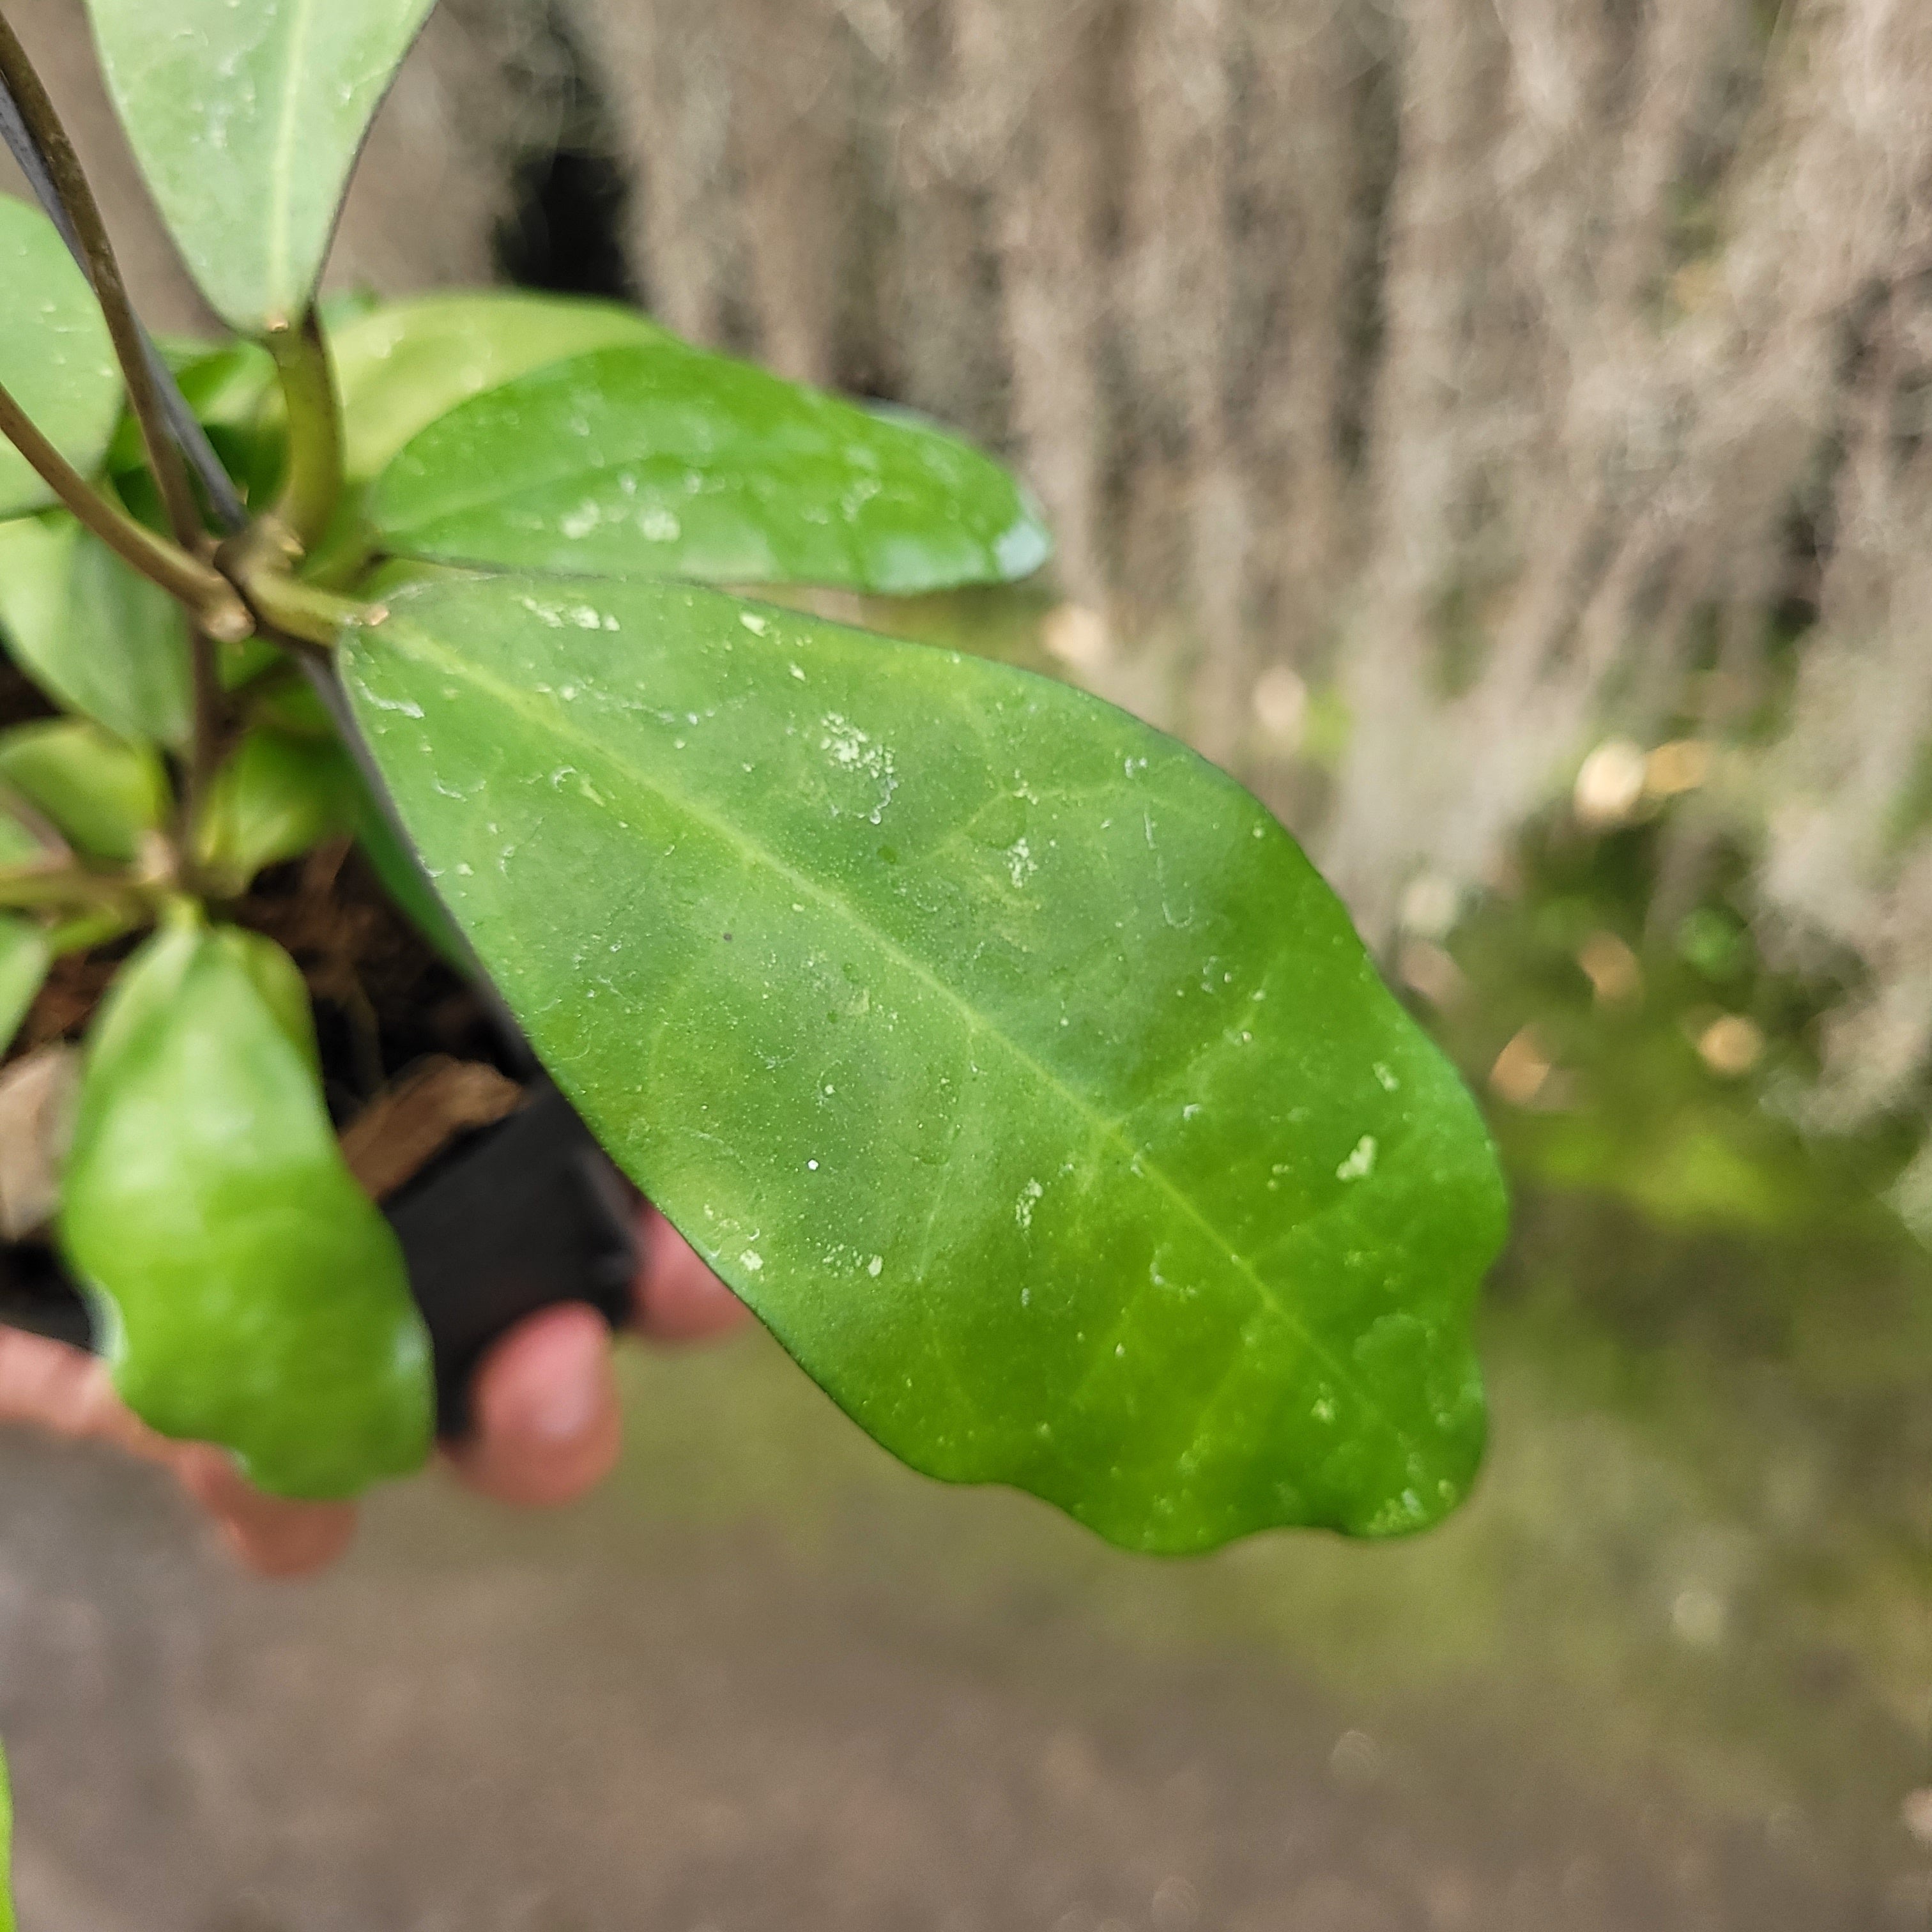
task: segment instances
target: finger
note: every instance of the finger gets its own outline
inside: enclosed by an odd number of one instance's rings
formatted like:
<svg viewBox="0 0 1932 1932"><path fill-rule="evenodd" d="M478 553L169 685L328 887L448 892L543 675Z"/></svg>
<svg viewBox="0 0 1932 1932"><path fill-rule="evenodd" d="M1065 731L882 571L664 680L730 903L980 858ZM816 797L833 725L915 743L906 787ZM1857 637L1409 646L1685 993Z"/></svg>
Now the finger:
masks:
<svg viewBox="0 0 1932 1932"><path fill-rule="evenodd" d="M615 1463L620 1445L621 1429L608 1331L601 1316L584 1304L572 1304L545 1310L520 1324L491 1350L472 1384L474 1435L452 1453L452 1460L466 1483L500 1501L529 1506L553 1505L572 1500L600 1481Z"/></svg>
<svg viewBox="0 0 1932 1932"><path fill-rule="evenodd" d="M120 1402L104 1363L79 1349L18 1331L0 1328L0 1421L29 1423L73 1439L103 1442L172 1472L190 1497L214 1516L226 1539L242 1562L265 1575L293 1576L322 1567L339 1556L353 1536L354 1515L346 1506L292 1503L265 1495L246 1481L226 1452L206 1445L181 1444L162 1437L146 1426Z"/></svg>
<svg viewBox="0 0 1932 1932"><path fill-rule="evenodd" d="M705 1264L663 1215L646 1206L638 1231L643 1260L637 1290L638 1325L652 1339L667 1341L691 1341L728 1333L749 1321L749 1311Z"/></svg>
<svg viewBox="0 0 1932 1932"><path fill-rule="evenodd" d="M0 1327L0 1422L27 1423L72 1439L101 1441L153 1462L171 1467L178 1447L149 1430L118 1401L104 1363L83 1350L22 1331Z"/></svg>
<svg viewBox="0 0 1932 1932"><path fill-rule="evenodd" d="M356 1533L356 1512L349 1504L302 1502L269 1496L247 1481L226 1451L205 1444L180 1446L173 1458L176 1475L185 1491L214 1517L231 1550L244 1564L266 1577L288 1578L310 1574L336 1561L348 1548Z"/></svg>

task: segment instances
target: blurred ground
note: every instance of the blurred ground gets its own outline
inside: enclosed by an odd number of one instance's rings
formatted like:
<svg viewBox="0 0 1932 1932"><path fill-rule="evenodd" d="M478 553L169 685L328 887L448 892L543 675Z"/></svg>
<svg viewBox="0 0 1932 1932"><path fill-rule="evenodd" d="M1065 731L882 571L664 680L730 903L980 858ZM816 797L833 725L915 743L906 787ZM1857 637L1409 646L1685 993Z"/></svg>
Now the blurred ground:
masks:
<svg viewBox="0 0 1932 1932"><path fill-rule="evenodd" d="M316 1584L272 1587L234 1576L170 1498L139 1472L11 1436L0 1442L0 1719L15 1756L27 1932L333 1932L333 1928L670 1932L1344 1932L1922 1927L1932 1891L1900 1807L1924 1774L1924 1582L1841 1488L1793 1378L1772 1363L1692 1389L1703 1442L1662 1442L1656 1348L1623 1348L1610 1381L1586 1366L1579 1329L1535 1316L1536 1213L1490 1323L1497 1441L1480 1501L1442 1533L1396 1549L1277 1537L1183 1565L1120 1557L1024 1498L933 1486L873 1450L763 1340L632 1365L632 1451L617 1483L568 1517L514 1521L429 1482L380 1498L352 1561ZM1672 1343L1665 1381L1699 1374L1695 1353Z"/></svg>

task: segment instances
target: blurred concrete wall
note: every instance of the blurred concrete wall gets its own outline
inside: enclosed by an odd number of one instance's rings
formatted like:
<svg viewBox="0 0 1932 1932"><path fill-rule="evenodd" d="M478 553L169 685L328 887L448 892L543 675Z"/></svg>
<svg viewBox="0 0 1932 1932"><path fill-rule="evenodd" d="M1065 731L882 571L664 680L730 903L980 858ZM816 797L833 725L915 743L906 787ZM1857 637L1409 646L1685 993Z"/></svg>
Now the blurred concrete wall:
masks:
<svg viewBox="0 0 1932 1932"><path fill-rule="evenodd" d="M1559 793L1606 732L1738 746L1678 818L1662 890L1688 902L1715 839L1742 837L1758 855L1764 929L1795 956L1847 961L1861 984L1834 1041L1826 1115L1918 1105L1932 1038L1932 843L1901 816L1932 715L1932 7L1904 0L446 0L380 120L344 220L334 274L393 289L485 275L519 160L558 145L608 158L624 190L614 238L635 291L679 328L803 376L892 395L961 423L1018 462L1060 532L1064 654L1088 682L1180 729L1258 784L1304 833L1372 933L1390 934L1405 903L1480 885L1524 817ZM77 0L35 0L21 9L69 97L85 102ZM82 115L130 213L138 194L95 106ZM190 302L150 246L138 266L170 317Z"/></svg>

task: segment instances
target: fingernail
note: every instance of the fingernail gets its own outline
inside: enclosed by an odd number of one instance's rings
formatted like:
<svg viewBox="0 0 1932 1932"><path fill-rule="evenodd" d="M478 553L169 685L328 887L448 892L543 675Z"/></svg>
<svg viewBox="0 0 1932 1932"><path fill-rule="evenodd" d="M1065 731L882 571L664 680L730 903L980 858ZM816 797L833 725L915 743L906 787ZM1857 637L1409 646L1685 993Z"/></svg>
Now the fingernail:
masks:
<svg viewBox="0 0 1932 1932"><path fill-rule="evenodd" d="M601 1377L601 1347L593 1344L556 1352L561 1359L550 1365L550 1372L542 1383L528 1392L516 1419L518 1432L529 1439L554 1445L577 1442L592 1429L601 1412L603 1395Z"/></svg>

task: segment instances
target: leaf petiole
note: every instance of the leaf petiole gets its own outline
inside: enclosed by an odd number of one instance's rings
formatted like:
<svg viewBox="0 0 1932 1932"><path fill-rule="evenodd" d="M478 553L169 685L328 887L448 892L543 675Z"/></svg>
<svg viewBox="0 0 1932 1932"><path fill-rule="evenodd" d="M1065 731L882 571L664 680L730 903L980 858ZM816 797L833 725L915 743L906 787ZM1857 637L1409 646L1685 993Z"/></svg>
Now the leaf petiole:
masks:
<svg viewBox="0 0 1932 1932"><path fill-rule="evenodd" d="M106 873L91 871L77 865L40 865L0 870L0 908L19 910L51 908L68 910L128 911L146 902L152 896L153 884L126 872Z"/></svg>
<svg viewBox="0 0 1932 1932"><path fill-rule="evenodd" d="M304 555L314 550L327 532L341 496L344 449L341 410L316 311L311 305L298 324L273 328L263 338L277 366L288 418L287 475L274 515L296 540Z"/></svg>

